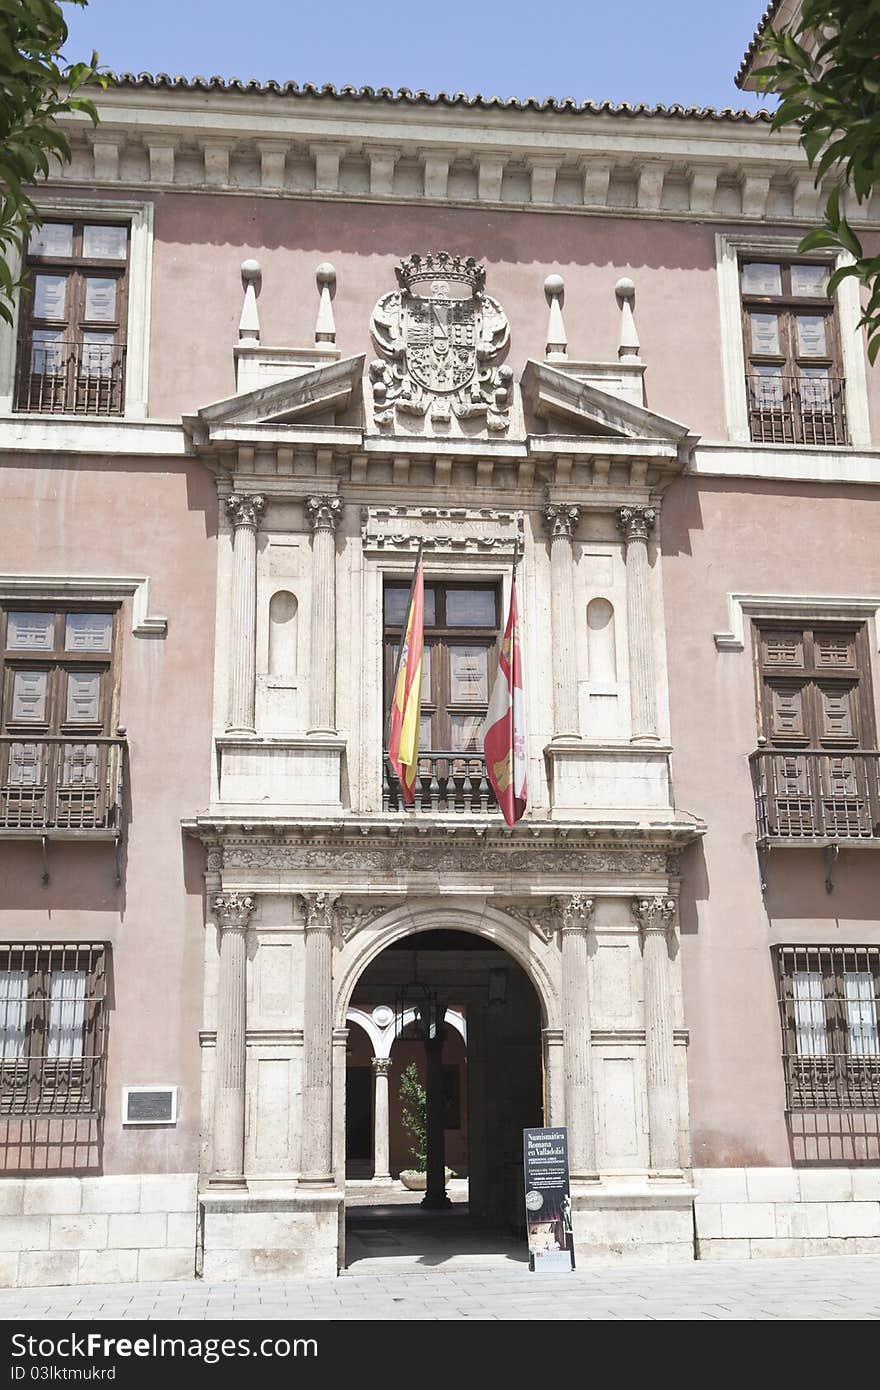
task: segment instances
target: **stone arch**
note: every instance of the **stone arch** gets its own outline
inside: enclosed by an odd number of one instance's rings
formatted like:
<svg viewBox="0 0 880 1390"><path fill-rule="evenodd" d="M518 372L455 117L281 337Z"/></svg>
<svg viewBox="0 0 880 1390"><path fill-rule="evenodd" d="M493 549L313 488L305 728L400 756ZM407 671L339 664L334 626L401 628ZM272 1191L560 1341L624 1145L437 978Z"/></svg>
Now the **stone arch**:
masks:
<svg viewBox="0 0 880 1390"><path fill-rule="evenodd" d="M342 953L341 972L336 990L334 1026L344 1030L352 994L363 972L387 947L406 937L429 931L446 930L467 932L482 937L505 950L524 971L539 999L543 1029L559 1030L562 1026L560 993L558 985L558 952L555 945L538 942L529 930L500 909L487 903L446 905L423 901L394 905L367 928L361 930L347 943Z"/></svg>
<svg viewBox="0 0 880 1390"><path fill-rule="evenodd" d="M395 1019L385 1026L378 1025L372 1015L365 1010L350 1006L346 1012L346 1021L360 1027L370 1039L374 1058L390 1058L391 1048L397 1036ZM443 1021L457 1032L467 1046L466 1021L461 1013L452 1009L447 1009ZM402 1015L404 1027L414 1021L416 1014L414 1009L406 1009Z"/></svg>

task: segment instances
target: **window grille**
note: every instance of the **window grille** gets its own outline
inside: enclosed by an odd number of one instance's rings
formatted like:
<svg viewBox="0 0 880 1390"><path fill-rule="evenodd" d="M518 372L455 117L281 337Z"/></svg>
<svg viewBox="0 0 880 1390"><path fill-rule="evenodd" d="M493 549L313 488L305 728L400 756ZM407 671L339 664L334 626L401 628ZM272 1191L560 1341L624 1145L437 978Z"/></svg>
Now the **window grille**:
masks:
<svg viewBox="0 0 880 1390"><path fill-rule="evenodd" d="M787 1106L791 1110L862 1109L880 1108L880 1030L877 1026L880 1000L880 946L782 946L775 949Z"/></svg>
<svg viewBox="0 0 880 1390"><path fill-rule="evenodd" d="M66 943L62 944L0 944L0 1115L50 1114L98 1114L102 1108L106 1034L105 946Z"/></svg>

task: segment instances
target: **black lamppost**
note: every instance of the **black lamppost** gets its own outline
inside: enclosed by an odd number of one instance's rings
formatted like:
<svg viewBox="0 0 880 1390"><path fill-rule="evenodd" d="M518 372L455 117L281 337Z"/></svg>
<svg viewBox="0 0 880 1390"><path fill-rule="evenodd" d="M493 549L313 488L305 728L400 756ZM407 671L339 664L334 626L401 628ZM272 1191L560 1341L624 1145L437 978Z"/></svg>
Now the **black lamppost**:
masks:
<svg viewBox="0 0 880 1390"><path fill-rule="evenodd" d="M442 1055L445 1006L440 1003L436 992L425 982L418 980L417 957L415 952L413 979L402 987L396 1001L395 1012L395 1034L399 1038L405 1034L423 1042L426 1059L426 1192L421 1204L428 1209L440 1209L451 1205L446 1193L445 1166L445 1139Z"/></svg>

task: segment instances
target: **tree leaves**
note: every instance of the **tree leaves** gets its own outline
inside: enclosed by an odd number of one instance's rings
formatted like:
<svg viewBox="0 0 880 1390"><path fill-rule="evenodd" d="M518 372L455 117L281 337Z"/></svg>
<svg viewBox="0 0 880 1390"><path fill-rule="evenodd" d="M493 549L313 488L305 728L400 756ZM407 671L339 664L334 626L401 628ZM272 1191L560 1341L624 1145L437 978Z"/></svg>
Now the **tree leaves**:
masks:
<svg viewBox="0 0 880 1390"><path fill-rule="evenodd" d="M780 33L768 28L761 47L767 62L753 73L760 89L781 97L770 128L777 130L793 124L800 125L800 141L819 186L824 177L833 171L843 184L851 188L858 202L865 202L880 181L880 3L876 0L804 0L797 30ZM873 364L880 353L880 258L865 256L860 242L840 208L840 188L836 187L828 198L823 223L803 239L798 250L835 249L852 257L854 263L841 268L831 277L831 293L847 275L855 275L869 295L860 324L867 330L869 360Z"/></svg>
<svg viewBox="0 0 880 1390"><path fill-rule="evenodd" d="M98 55L93 53L90 61L67 64L61 51L69 35L61 7L62 3L85 5L88 0L0 0L0 318L11 324L15 291L22 286L11 271L13 257L21 254L30 232L41 220L27 189L51 173L53 161L70 162L70 145L58 122L59 118L78 110L97 125L98 113L92 101L79 90L90 85L106 86L106 79L98 70Z"/></svg>

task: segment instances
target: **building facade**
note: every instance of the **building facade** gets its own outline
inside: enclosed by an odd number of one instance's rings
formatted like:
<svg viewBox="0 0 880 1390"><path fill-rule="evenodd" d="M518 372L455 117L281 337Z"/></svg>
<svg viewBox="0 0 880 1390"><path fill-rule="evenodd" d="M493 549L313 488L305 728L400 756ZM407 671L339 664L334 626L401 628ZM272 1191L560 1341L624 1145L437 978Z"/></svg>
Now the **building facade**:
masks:
<svg viewBox="0 0 880 1390"><path fill-rule="evenodd" d="M478 1214L501 1221L515 1208L518 1133L528 1124L568 1126L577 1257L683 1259L880 1251L880 990L878 672L880 389L866 362L853 280L828 297L829 255L796 253L819 197L797 144L761 115L443 97L122 76L100 96L100 126L74 125L74 162L37 193L45 225L31 240L15 329L0 329L3 678L0 739L0 999L2 1003L0 1278L11 1284L335 1274L345 1263L346 1144L382 1185L401 1165L393 1012L412 952L447 1006L448 1138ZM496 809L478 739L518 558L530 789L526 816L510 831ZM389 689L418 546L425 560L427 660L416 806L407 811L384 753ZM853 208L871 245L880 208Z"/></svg>

